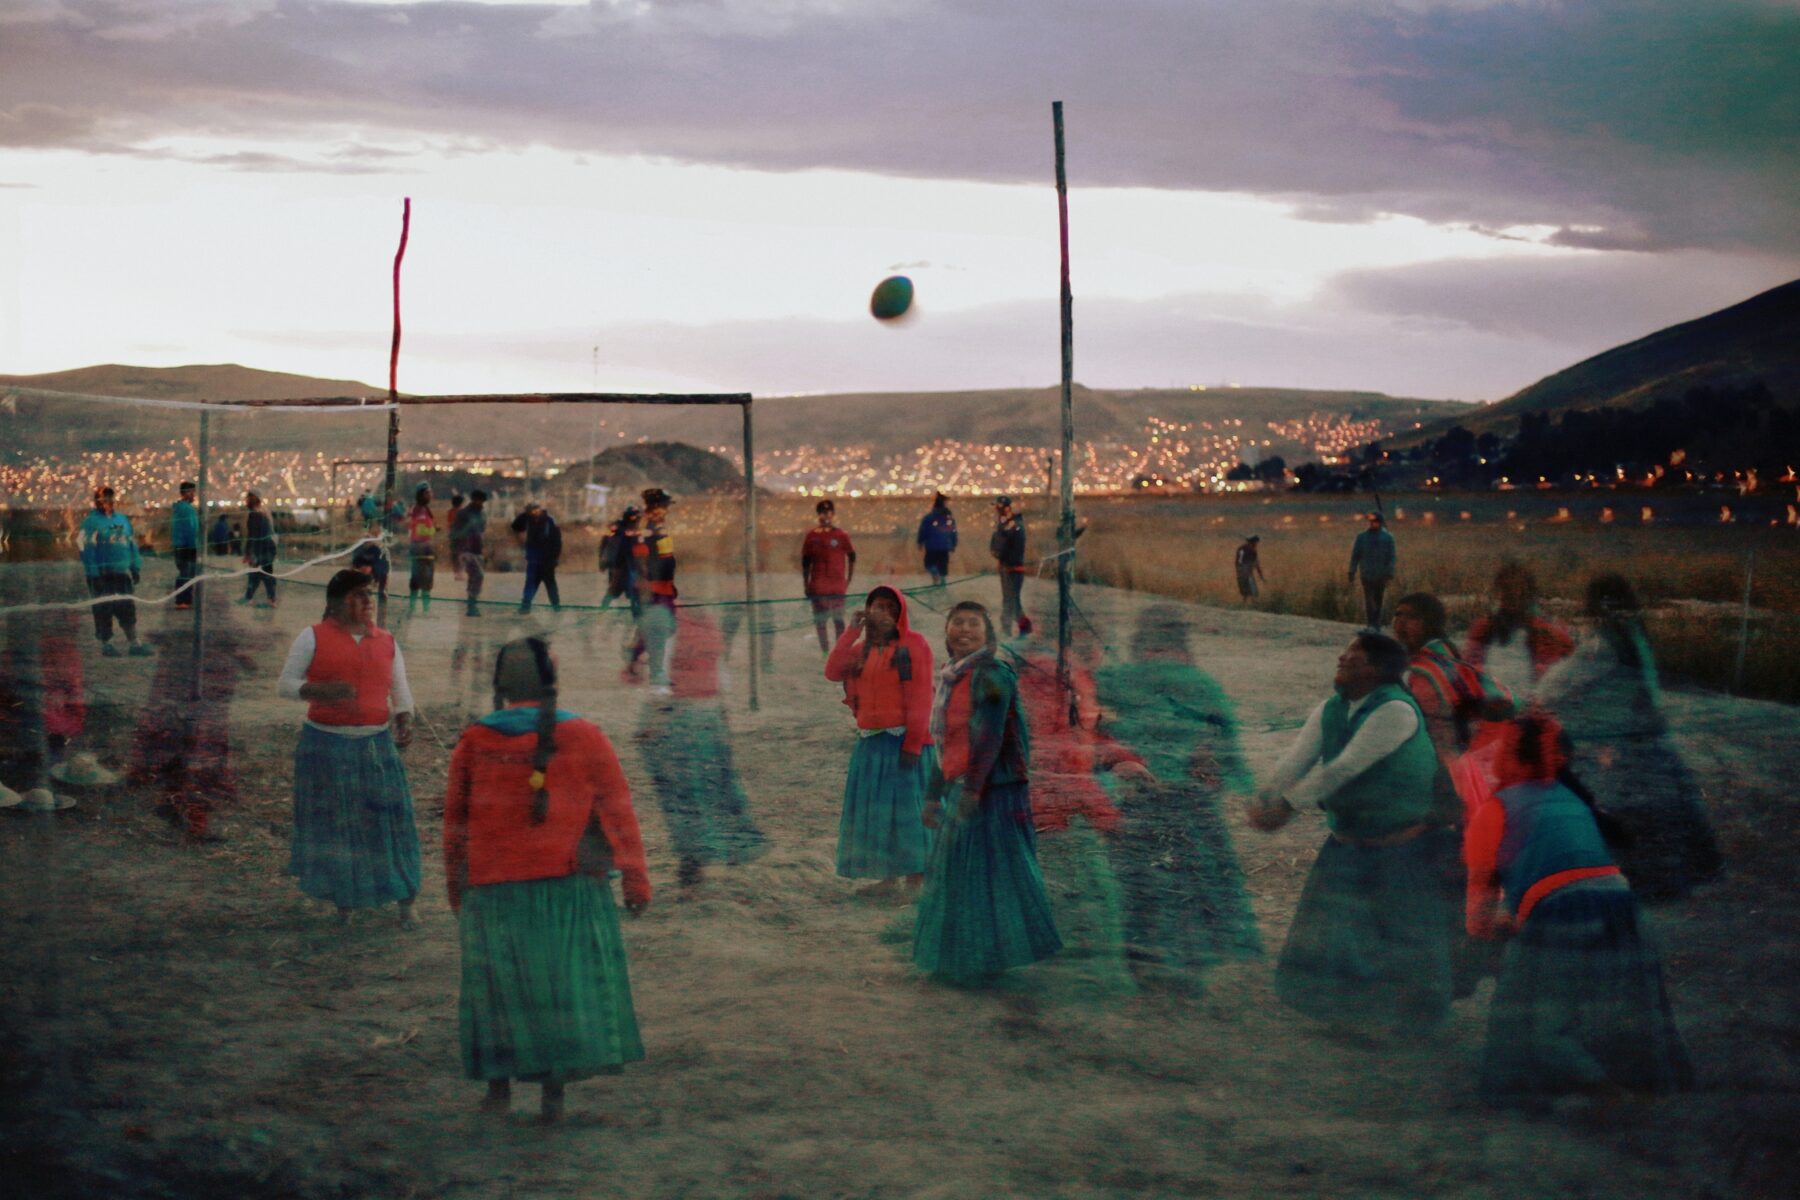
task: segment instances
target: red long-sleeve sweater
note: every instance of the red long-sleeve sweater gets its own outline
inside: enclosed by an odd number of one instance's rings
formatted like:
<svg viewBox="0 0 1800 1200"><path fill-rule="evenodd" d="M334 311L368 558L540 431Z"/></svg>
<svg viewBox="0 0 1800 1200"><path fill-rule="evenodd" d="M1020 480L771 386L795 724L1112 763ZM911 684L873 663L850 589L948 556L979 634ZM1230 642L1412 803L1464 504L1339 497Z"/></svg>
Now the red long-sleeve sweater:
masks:
<svg viewBox="0 0 1800 1200"><path fill-rule="evenodd" d="M646 904L651 896L644 851L627 783L611 743L597 726L577 717L558 724L555 750L545 774L550 803L547 820L540 824L532 822L532 759L538 739L535 732L512 736L478 723L465 730L452 755L443 827L446 876L452 910L459 909L465 887L568 876L578 869L577 849L591 817L596 818L611 852L612 865L621 871L626 901Z"/></svg>
<svg viewBox="0 0 1800 1200"><path fill-rule="evenodd" d="M903 752L916 755L932 742L929 728L935 681L930 645L908 625L905 599L893 588L875 589L891 595L901 604L896 637L884 646L870 648L859 672L855 667L863 652L859 643L864 630L854 626L846 630L829 655L825 665L825 678L844 685L844 703L852 709L859 729L887 729L904 727ZM903 678L898 664L905 658L908 678Z"/></svg>
<svg viewBox="0 0 1800 1200"><path fill-rule="evenodd" d="M1067 830L1071 816L1081 814L1092 827L1106 832L1117 828L1121 816L1093 772L1125 762L1142 762L1141 758L1097 730L1099 713L1093 676L1084 668L1072 665L1070 674L1079 724L1070 726L1069 698L1056 678L1056 660L1050 655L1028 655L1019 674L1020 697L1032 735L1030 761L1034 823L1040 833Z"/></svg>

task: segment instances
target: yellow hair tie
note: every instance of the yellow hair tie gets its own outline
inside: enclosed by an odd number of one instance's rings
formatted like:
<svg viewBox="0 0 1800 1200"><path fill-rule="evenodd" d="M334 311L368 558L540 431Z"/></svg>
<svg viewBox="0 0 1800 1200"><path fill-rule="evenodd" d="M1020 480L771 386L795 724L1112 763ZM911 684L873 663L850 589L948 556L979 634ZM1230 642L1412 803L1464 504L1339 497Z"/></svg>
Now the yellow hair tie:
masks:
<svg viewBox="0 0 1800 1200"><path fill-rule="evenodd" d="M542 771L534 771L529 778L529 784L533 790L541 790L545 787L546 781L546 777Z"/></svg>

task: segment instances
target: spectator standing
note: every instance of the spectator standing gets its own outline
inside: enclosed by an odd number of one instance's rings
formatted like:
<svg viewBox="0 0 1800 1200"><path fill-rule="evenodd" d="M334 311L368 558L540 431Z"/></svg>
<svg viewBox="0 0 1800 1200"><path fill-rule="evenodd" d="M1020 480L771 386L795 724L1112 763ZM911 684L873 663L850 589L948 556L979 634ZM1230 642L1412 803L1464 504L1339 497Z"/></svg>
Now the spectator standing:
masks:
<svg viewBox="0 0 1800 1200"><path fill-rule="evenodd" d="M1259 590L1258 583L1264 580L1259 558L1260 535L1251 535L1236 549L1235 564L1236 580L1241 599L1247 602L1256 598Z"/></svg>
<svg viewBox="0 0 1800 1200"><path fill-rule="evenodd" d="M519 612L528 614L541 583L554 610L560 610L560 594L555 572L560 559L562 540L560 528L548 511L536 501L530 501L511 524L512 531L523 536L526 563L525 582Z"/></svg>
<svg viewBox="0 0 1800 1200"><path fill-rule="evenodd" d="M478 604L485 577L483 540L486 526L485 503L488 497L483 489L473 489L465 506L458 510L451 522L449 531L450 551L454 562L460 565L460 573L466 580L466 615L480 616Z"/></svg>
<svg viewBox="0 0 1800 1200"><path fill-rule="evenodd" d="M277 540L272 518L264 509L262 499L255 491L246 493L246 511L243 562L253 568L249 576L245 594L239 602L246 605L253 600L259 585L265 586L271 608L277 605L276 582L273 570L277 554Z"/></svg>
<svg viewBox="0 0 1800 1200"><path fill-rule="evenodd" d="M222 512L212 526L208 534L209 549L216 556L229 555L232 551L233 532L230 519Z"/></svg>
<svg viewBox="0 0 1800 1200"><path fill-rule="evenodd" d="M432 495L429 485L422 484L415 490L415 503L407 517L408 542L411 566L409 582L408 613L412 612L422 596L423 609L428 615L435 574L435 540L437 529L434 515L430 506Z"/></svg>
<svg viewBox="0 0 1800 1200"><path fill-rule="evenodd" d="M194 593L189 588L197 574L200 540L200 516L195 505L196 485L193 481L182 481L179 485L179 498L171 508L171 547L177 573L174 607L178 609L192 609Z"/></svg>
<svg viewBox="0 0 1800 1200"><path fill-rule="evenodd" d="M1365 609L1365 627L1371 630L1380 630L1384 593L1396 575L1397 553L1394 539L1385 527L1385 519L1380 512L1369 513L1368 528L1358 534L1354 542L1349 567L1349 580L1354 583L1360 571Z"/></svg>
<svg viewBox="0 0 1800 1200"><path fill-rule="evenodd" d="M132 656L148 656L152 650L137 639L135 601L130 599L141 576L142 560L130 518L116 511L116 492L111 486L103 486L95 492L94 508L87 514L79 530L80 556L91 597L113 597L92 605L95 632L105 656L116 657L121 653L111 642L115 620L126 636Z"/></svg>
<svg viewBox="0 0 1800 1200"><path fill-rule="evenodd" d="M673 500L665 490L654 487L643 490L644 524L633 549L641 612L638 622L638 636L631 651L625 673L628 681L635 682L637 657L647 656L652 689L658 696L671 696L670 657L677 627L675 609L678 592L674 581L677 567L674 544L666 525Z"/></svg>
<svg viewBox="0 0 1800 1200"><path fill-rule="evenodd" d="M453 491L451 497L446 524L446 529L455 530L457 519L466 503L465 497L461 493ZM462 563L452 543L450 556L454 579L462 579Z"/></svg>
<svg viewBox="0 0 1800 1200"><path fill-rule="evenodd" d="M641 511L637 505L628 505L617 520L610 523L598 546L598 566L606 580L606 589L600 606L603 610L609 608L612 602L622 596L626 598L634 620L640 615L640 602L635 582L633 549L636 541Z"/></svg>
<svg viewBox="0 0 1800 1200"><path fill-rule="evenodd" d="M827 634L826 625L828 618L834 627L836 638L841 638L845 630L844 608L846 596L855 572L856 553L848 533L835 527L835 504L827 497L816 504L817 524L804 537L801 557L804 594L809 598L816 632L822 654L829 655L834 641Z"/></svg>
<svg viewBox="0 0 1800 1200"><path fill-rule="evenodd" d="M1002 495L995 499L996 525L990 540L990 551L995 559L1000 577L1002 608L1000 626L1006 635L1029 632L1030 624L1024 612L1021 600L1026 558L1026 532L1021 516L1014 511L1012 496Z"/></svg>
<svg viewBox="0 0 1800 1200"><path fill-rule="evenodd" d="M950 555L955 551L958 540L956 522L942 491L934 493L933 506L920 522L916 538L917 545L923 550L924 568L934 585L941 587L947 580Z"/></svg>

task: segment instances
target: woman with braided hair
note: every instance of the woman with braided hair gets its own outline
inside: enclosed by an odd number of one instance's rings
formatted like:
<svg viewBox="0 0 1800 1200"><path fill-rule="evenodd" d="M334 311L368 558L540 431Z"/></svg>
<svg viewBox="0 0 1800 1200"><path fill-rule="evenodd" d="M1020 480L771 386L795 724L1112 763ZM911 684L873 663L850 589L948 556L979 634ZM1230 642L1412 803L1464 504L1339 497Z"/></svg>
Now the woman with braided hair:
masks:
<svg viewBox="0 0 1800 1200"><path fill-rule="evenodd" d="M444 819L444 855L450 906L458 914L462 960L460 1011L462 1059L466 1076L489 1082L483 1111L507 1113L514 1079L542 1084L541 1118L549 1123L561 1119L565 1083L617 1070L644 1057L630 987L624 942L608 876L620 872L627 912L634 916L646 909L651 895L643 848L627 784L610 741L596 725L557 707L556 668L544 640L533 637L507 643L495 659L494 710L464 731L452 755Z"/></svg>
<svg viewBox="0 0 1800 1200"><path fill-rule="evenodd" d="M928 833L922 821L922 795L935 755L930 729L933 668L930 645L908 625L906 601L897 589L886 585L874 587L825 661L825 678L843 685L845 703L856 716L857 738L846 782L836 859L837 875L878 881L867 889L870 894L892 893L903 876L914 888L922 882L929 851Z"/></svg>
<svg viewBox="0 0 1800 1200"><path fill-rule="evenodd" d="M1614 862L1592 805L1558 779L1565 772L1560 726L1537 710L1504 728L1497 741L1494 763L1498 790L1473 816L1466 833L1467 922L1470 935L1489 939L1510 934L1493 999L1479 1085L1482 1099L1491 1104L1543 1109L1558 1096L1585 1092L1600 1097L1619 1088L1660 1093L1692 1086L1693 1070L1672 1017L1657 953L1631 888Z"/></svg>

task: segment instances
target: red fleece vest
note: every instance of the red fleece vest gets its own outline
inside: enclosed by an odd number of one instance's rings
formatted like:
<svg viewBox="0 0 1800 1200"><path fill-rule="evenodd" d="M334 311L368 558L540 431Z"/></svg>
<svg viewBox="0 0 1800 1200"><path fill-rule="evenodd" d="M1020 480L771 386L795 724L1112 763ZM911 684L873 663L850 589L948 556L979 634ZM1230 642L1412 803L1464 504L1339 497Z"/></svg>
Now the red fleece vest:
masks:
<svg viewBox="0 0 1800 1200"><path fill-rule="evenodd" d="M355 699L333 702L309 701L308 719L317 724L345 726L374 726L388 723L388 698L396 646L390 633L373 627L359 643L332 620L312 625L316 648L306 675L307 682L348 681L356 687Z"/></svg>

